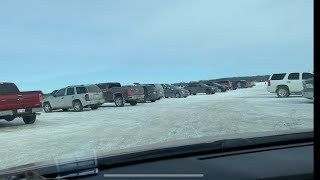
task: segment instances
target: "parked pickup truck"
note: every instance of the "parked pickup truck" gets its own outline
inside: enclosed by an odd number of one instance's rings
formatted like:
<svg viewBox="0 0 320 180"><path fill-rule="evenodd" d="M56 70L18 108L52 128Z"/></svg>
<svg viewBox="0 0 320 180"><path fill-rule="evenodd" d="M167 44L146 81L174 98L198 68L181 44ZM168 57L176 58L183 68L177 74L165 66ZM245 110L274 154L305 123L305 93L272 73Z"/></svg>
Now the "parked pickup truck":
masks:
<svg viewBox="0 0 320 180"><path fill-rule="evenodd" d="M7 83L9 82L1 83L0 81L0 119L5 119L3 120L11 121L18 117L22 117L25 124L32 124L35 122L36 118L36 113L42 111L42 106L41 101L43 97L42 92L40 91L36 91L20 92L16 85L13 83Z"/></svg>
<svg viewBox="0 0 320 180"><path fill-rule="evenodd" d="M124 106L124 103L129 103L133 106L137 104L138 102L142 102L144 99L144 91L143 87L136 86L126 87L122 87L120 83L115 82L113 83L100 83L96 85L102 90L106 102L114 102L117 107L121 107Z"/></svg>

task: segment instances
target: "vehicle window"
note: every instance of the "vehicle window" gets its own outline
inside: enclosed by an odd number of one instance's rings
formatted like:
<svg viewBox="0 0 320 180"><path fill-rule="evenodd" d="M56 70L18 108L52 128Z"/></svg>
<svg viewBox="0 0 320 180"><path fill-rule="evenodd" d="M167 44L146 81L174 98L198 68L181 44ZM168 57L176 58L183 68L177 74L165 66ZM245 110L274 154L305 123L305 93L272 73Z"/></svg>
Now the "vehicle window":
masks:
<svg viewBox="0 0 320 180"><path fill-rule="evenodd" d="M74 95L75 93L74 88L68 88L67 90L67 94L65 95Z"/></svg>
<svg viewBox="0 0 320 180"><path fill-rule="evenodd" d="M100 84L96 85L101 89L104 90L106 89L106 85L104 84Z"/></svg>
<svg viewBox="0 0 320 180"><path fill-rule="evenodd" d="M111 83L107 86L110 88L119 87L121 87L121 84L119 83Z"/></svg>
<svg viewBox="0 0 320 180"><path fill-rule="evenodd" d="M299 80L299 73L291 73L290 75L289 73L288 80Z"/></svg>
<svg viewBox="0 0 320 180"><path fill-rule="evenodd" d="M302 79L309 79L314 77L314 75L310 73L303 73L302 75Z"/></svg>
<svg viewBox="0 0 320 180"><path fill-rule="evenodd" d="M84 87L76 87L76 90L77 94L83 94L88 93L86 88Z"/></svg>
<svg viewBox="0 0 320 180"><path fill-rule="evenodd" d="M273 74L273 77L272 75L271 80L283 80L284 76L285 78L286 73L282 73L280 74Z"/></svg>
<svg viewBox="0 0 320 180"><path fill-rule="evenodd" d="M65 90L67 89L65 89L65 88L58 91L57 92L55 95L56 97L60 97L65 95Z"/></svg>
<svg viewBox="0 0 320 180"><path fill-rule="evenodd" d="M97 92L95 93L101 92L101 89L97 86L94 85L86 87L88 88L88 92Z"/></svg>
<svg viewBox="0 0 320 180"><path fill-rule="evenodd" d="M19 92L18 88L13 84L0 84L0 93L14 93Z"/></svg>

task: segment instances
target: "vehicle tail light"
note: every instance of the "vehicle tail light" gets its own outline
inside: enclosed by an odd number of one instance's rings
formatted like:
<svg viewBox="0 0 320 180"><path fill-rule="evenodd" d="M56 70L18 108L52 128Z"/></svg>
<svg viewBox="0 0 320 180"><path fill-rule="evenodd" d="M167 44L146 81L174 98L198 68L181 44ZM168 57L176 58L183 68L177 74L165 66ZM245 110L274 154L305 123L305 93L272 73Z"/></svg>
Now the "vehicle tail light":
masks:
<svg viewBox="0 0 320 180"><path fill-rule="evenodd" d="M87 101L91 100L89 98L89 95L87 93L85 96L85 100Z"/></svg>
<svg viewBox="0 0 320 180"><path fill-rule="evenodd" d="M127 91L127 95L130 96L132 92L131 88L128 88Z"/></svg>
<svg viewBox="0 0 320 180"><path fill-rule="evenodd" d="M271 82L270 84L270 80L268 80L268 86L270 86Z"/></svg>
<svg viewBox="0 0 320 180"><path fill-rule="evenodd" d="M44 99L44 95L43 94L39 94L39 100L40 102Z"/></svg>

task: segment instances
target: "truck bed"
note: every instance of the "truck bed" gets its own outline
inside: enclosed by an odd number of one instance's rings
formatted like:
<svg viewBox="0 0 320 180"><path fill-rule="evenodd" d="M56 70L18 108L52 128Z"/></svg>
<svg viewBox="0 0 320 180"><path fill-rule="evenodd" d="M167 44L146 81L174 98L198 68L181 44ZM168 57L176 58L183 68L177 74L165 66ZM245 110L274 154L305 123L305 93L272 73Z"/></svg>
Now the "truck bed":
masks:
<svg viewBox="0 0 320 180"><path fill-rule="evenodd" d="M21 109L30 108L41 107L40 96L43 93L40 91L28 91L24 92L11 93L1 94L0 92L0 111L4 110Z"/></svg>

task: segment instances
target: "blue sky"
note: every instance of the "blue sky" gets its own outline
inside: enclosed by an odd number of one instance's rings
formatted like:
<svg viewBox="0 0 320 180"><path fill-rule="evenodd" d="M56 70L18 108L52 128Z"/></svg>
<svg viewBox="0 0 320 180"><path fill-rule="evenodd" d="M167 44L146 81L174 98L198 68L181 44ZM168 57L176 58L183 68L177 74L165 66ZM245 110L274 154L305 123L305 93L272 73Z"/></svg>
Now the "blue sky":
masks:
<svg viewBox="0 0 320 180"><path fill-rule="evenodd" d="M23 90L41 90L45 93L68 85L115 81L125 84L131 84L135 82L146 83L168 83L236 76L273 74L273 72L292 71L313 71L313 2L309 0L170 0L73 0L37 1L30 0L26 1L0 1L0 67L1 71L0 82L14 82Z"/></svg>

